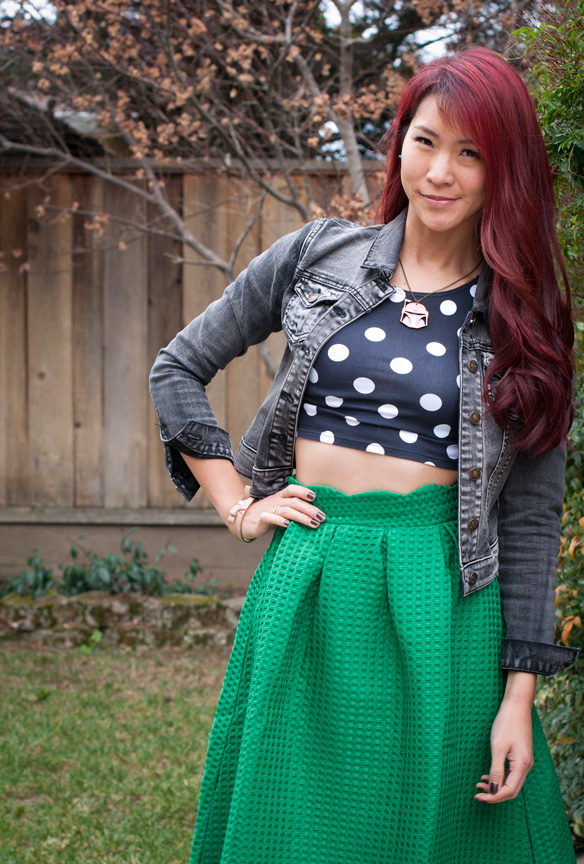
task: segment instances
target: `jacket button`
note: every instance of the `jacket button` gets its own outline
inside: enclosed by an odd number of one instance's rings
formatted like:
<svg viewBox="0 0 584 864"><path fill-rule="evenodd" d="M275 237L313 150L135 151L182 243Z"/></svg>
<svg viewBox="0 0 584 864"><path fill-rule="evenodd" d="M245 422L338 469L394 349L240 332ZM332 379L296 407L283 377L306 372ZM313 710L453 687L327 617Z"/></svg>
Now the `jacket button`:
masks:
<svg viewBox="0 0 584 864"><path fill-rule="evenodd" d="M477 360L469 360L467 366L470 372L475 373L476 373L478 369L478 365L476 361Z"/></svg>
<svg viewBox="0 0 584 864"><path fill-rule="evenodd" d="M477 581L478 575L476 572L472 572L468 577L468 581L469 585L475 585Z"/></svg>
<svg viewBox="0 0 584 864"><path fill-rule="evenodd" d="M480 478L481 474L481 469L478 467L473 467L469 472L469 478L472 480L477 480Z"/></svg>
<svg viewBox="0 0 584 864"><path fill-rule="evenodd" d="M468 521L467 526L467 527L469 531L473 531L477 529L479 525L479 521L477 518L473 518Z"/></svg>
<svg viewBox="0 0 584 864"><path fill-rule="evenodd" d="M319 299L319 293L317 292L312 292L308 297L308 301L312 303Z"/></svg>
<svg viewBox="0 0 584 864"><path fill-rule="evenodd" d="M481 419L481 415L479 411L472 411L469 416L470 422L474 425L475 425L479 423Z"/></svg>

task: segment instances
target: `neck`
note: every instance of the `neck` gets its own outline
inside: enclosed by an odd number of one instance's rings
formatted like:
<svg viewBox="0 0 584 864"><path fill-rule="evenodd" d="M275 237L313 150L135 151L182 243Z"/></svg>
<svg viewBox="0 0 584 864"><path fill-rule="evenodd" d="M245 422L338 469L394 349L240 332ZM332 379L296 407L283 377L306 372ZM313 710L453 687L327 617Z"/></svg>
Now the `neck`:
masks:
<svg viewBox="0 0 584 864"><path fill-rule="evenodd" d="M451 231L443 232L432 231L425 226L410 218L410 213L408 213L400 256L407 269L409 264L412 269L427 269L435 273L441 273L456 276L467 272L482 260L482 255L474 226L462 225Z"/></svg>

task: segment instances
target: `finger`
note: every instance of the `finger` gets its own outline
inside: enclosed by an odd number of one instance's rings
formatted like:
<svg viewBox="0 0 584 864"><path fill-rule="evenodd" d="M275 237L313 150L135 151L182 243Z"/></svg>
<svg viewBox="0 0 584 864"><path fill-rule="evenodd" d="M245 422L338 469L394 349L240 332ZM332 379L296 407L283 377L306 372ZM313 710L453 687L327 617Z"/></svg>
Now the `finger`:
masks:
<svg viewBox="0 0 584 864"><path fill-rule="evenodd" d="M479 790L475 796L475 800L482 801L489 803L497 803L501 798L501 788L502 790L505 774L505 764L506 752L505 748L495 747L491 746L491 764L489 774L481 777L481 783L476 784L476 788Z"/></svg>
<svg viewBox="0 0 584 864"><path fill-rule="evenodd" d="M316 497L316 493L312 489L302 486L291 484L283 489L280 494L286 497L289 496L293 496L310 501L314 501Z"/></svg>
<svg viewBox="0 0 584 864"><path fill-rule="evenodd" d="M482 791L475 796L475 800L493 804L516 798L522 788L529 770L524 768L520 769L511 767L508 773L506 773L501 787L498 792L494 794L490 792L490 784L485 783L477 784L477 788L481 787Z"/></svg>
<svg viewBox="0 0 584 864"><path fill-rule="evenodd" d="M260 520L265 524L274 526L279 527L287 528L291 524L291 520L282 516L280 512L276 513L270 512L266 512L261 515Z"/></svg>
<svg viewBox="0 0 584 864"><path fill-rule="evenodd" d="M480 780L476 785L476 788L482 791L489 792L489 774L482 774Z"/></svg>
<svg viewBox="0 0 584 864"><path fill-rule="evenodd" d="M291 521L297 522L312 528L317 528L326 519L325 514L320 511L315 507L304 502L291 499L290 503L284 502L275 506L272 511L266 511L261 518L267 517L265 521L271 521L270 516L276 516ZM270 524L279 524L273 522Z"/></svg>
<svg viewBox="0 0 584 864"><path fill-rule="evenodd" d="M315 505L307 501L305 497L302 498L295 495L290 495L284 496L282 492L280 496L267 498L266 501L277 513L281 513L287 507L286 514L287 518L303 522L307 524L306 520L298 518L294 511L298 511L306 516L311 520L315 520L319 523L325 520L325 514ZM296 489L302 487L292 487Z"/></svg>
<svg viewBox="0 0 584 864"><path fill-rule="evenodd" d="M505 774L505 761L507 754L507 748L503 748L492 746L491 751L491 764L489 774L489 790L492 795L496 795L503 786Z"/></svg>

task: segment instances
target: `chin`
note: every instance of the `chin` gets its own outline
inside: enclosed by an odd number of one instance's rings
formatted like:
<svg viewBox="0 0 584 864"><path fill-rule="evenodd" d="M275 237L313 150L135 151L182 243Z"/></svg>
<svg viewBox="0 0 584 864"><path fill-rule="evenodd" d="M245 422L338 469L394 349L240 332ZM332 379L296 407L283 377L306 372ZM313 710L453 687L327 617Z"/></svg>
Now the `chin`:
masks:
<svg viewBox="0 0 584 864"><path fill-rule="evenodd" d="M417 213L418 217L426 229L439 232L457 231L455 230L465 227L473 230L479 218L479 213L460 216L453 213L439 212L434 212L428 213L426 210L423 214Z"/></svg>

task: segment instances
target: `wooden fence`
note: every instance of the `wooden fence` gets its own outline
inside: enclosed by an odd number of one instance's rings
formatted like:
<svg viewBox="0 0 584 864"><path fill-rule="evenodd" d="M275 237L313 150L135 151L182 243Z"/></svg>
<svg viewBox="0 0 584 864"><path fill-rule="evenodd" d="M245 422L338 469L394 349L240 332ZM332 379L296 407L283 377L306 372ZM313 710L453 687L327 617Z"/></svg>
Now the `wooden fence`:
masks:
<svg viewBox="0 0 584 864"><path fill-rule="evenodd" d="M185 504L166 474L155 414L148 392L148 373L158 350L225 289L224 279L218 270L189 263L198 257L169 238L136 232L111 220L101 237L87 227L87 218L78 214L65 220L52 210L40 219L38 209L49 190L52 204L67 208L77 201L80 211L104 211L125 220L144 222L156 217L145 202L119 188L86 174L56 174L40 188L32 183L0 200L0 239L2 251L0 287L0 505L13 521L26 512L46 521L89 521L101 512L143 512L173 511L176 517ZM245 222L245 205L255 192L242 181L219 174L176 174L165 177L169 195L181 209L192 231L217 252L227 257ZM255 348L214 379L208 391L220 425L228 429L236 446L271 383ZM270 197L238 255L237 271L279 236L300 226L299 214ZM333 170L312 176L323 200L338 192L343 179ZM281 333L269 340L275 358L282 350ZM186 263L174 263L170 257L184 258Z"/></svg>

